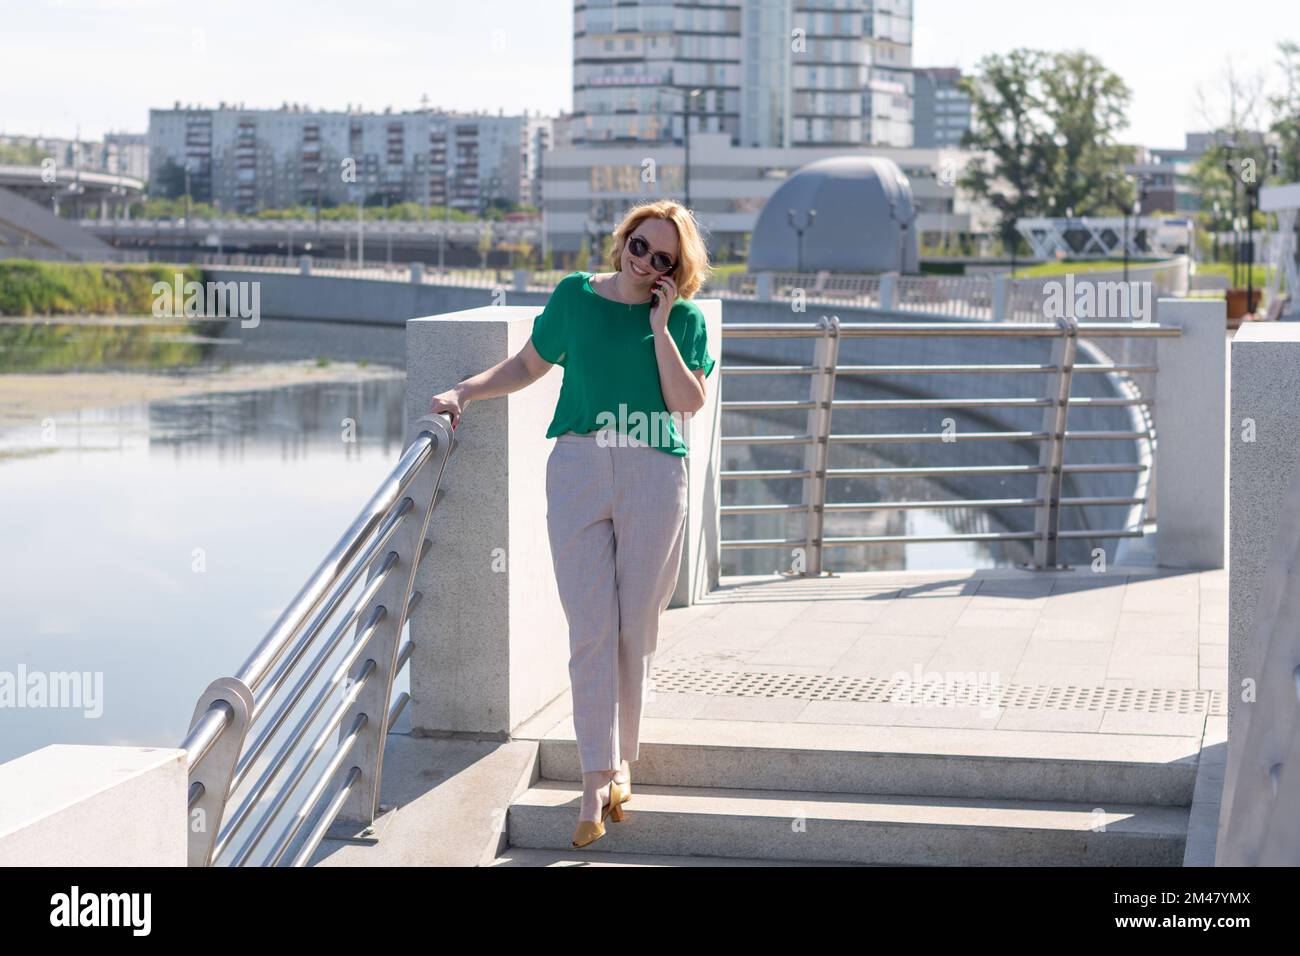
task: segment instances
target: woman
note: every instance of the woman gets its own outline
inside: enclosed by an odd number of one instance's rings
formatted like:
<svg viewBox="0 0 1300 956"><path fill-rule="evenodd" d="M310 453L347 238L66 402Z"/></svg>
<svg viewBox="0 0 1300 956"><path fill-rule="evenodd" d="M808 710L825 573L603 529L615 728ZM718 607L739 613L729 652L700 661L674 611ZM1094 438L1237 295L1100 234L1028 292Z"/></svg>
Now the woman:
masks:
<svg viewBox="0 0 1300 956"><path fill-rule="evenodd" d="M708 254L691 212L675 201L663 200L632 207L615 230L610 273L574 272L560 281L534 324L530 341L513 357L432 397L430 413L449 412L455 429L467 403L512 393L535 381L557 363L566 369L548 437L557 437L546 467L548 533L561 602L568 621L573 717L583 777L583 794L572 845L581 847L604 835L604 817L622 820L621 804L630 798L630 763L637 760L644 691L657 644L658 624L676 583L684 541L687 486L685 424L706 401L705 378L712 370L703 315L691 299L708 276Z"/></svg>

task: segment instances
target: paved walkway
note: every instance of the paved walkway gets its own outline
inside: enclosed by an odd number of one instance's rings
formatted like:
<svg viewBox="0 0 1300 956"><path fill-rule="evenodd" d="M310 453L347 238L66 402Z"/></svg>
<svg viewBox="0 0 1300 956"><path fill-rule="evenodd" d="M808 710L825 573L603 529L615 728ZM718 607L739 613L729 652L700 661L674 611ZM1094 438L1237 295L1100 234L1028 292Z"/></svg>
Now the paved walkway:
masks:
<svg viewBox="0 0 1300 956"><path fill-rule="evenodd" d="M858 573L819 579L764 577L729 578L699 606L666 611L645 718L887 726L1201 736L1207 717L1224 716L1227 664L1227 571L1183 572L1132 566L1095 574L1089 570L1037 572L1010 569L899 573Z"/></svg>

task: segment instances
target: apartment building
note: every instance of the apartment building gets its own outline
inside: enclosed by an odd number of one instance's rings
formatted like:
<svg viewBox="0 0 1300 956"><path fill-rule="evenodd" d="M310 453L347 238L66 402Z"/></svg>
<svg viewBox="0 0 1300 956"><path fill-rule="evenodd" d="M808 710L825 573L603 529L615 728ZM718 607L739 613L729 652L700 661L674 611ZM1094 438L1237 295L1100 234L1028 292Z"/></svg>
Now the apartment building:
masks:
<svg viewBox="0 0 1300 956"><path fill-rule="evenodd" d="M300 204L312 206L367 202L446 204L469 213L479 212L494 202L537 204L542 155L550 140L550 120L542 117L444 113L425 109L404 112L318 111L293 103L269 110L222 104L214 108L176 106L151 110L148 137L150 161L156 174L150 188L153 195L183 195L245 213Z"/></svg>

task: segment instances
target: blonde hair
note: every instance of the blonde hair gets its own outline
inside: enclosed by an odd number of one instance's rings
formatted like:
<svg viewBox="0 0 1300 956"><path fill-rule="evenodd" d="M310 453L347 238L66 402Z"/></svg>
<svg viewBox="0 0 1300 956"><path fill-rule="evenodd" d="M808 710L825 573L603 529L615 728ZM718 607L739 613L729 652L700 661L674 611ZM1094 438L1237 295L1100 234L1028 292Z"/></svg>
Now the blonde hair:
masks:
<svg viewBox="0 0 1300 956"><path fill-rule="evenodd" d="M614 240L610 261L614 272L620 271L623 251L629 237L642 222L648 219L657 219L669 222L676 228L679 245L676 266L670 274L677 286L678 294L682 299L690 299L703 285L710 273L707 247L701 235L693 213L680 203L669 198L636 205L630 208L613 233Z"/></svg>

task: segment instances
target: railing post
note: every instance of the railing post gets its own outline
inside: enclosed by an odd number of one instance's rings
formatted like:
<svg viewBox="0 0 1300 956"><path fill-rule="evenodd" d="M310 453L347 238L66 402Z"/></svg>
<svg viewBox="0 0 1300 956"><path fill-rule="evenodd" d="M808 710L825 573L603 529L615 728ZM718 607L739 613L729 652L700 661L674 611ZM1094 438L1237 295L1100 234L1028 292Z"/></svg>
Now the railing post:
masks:
<svg viewBox="0 0 1300 956"><path fill-rule="evenodd" d="M1060 506L1066 431L1072 375L1078 340L1078 323L1073 317L1058 319L1061 335L1053 340L1051 361L1058 371L1047 376L1046 396L1052 402L1044 408L1043 429L1048 436L1040 445L1038 465L1045 469L1038 477L1036 496L1043 502L1036 511L1033 566L1036 570L1059 568L1058 557Z"/></svg>
<svg viewBox="0 0 1300 956"><path fill-rule="evenodd" d="M896 308L897 295L898 273L889 272L881 274L879 288L880 306L881 310L892 310Z"/></svg>
<svg viewBox="0 0 1300 956"><path fill-rule="evenodd" d="M342 687L346 694L373 660L374 674L366 683L338 728L340 743L348 737L358 715L364 714L367 720L350 760L341 765L329 790L339 789L355 765L361 773L339 812L338 819L343 829L355 829L356 823L367 833L378 812L384 747L387 738L389 710L401 638L411 599L420 552L426 535L441 474L451 445L452 431L446 415L423 416L412 423L407 447L426 433L432 441L430 456L408 488L406 496L413 504L384 553L375 556L367 579L371 581L391 552L398 556L370 606L359 616L356 627L359 638L377 608L383 607L383 617L375 628L366 651L359 655Z"/></svg>
<svg viewBox="0 0 1300 956"><path fill-rule="evenodd" d="M824 507L826 498L826 474L833 400L838 359L839 317L822 317L819 322L822 335L816 340L813 363L816 368L811 377L810 400L815 406L808 411L807 431L814 441L805 447L804 468L812 473L805 481L803 503L806 508L806 535L805 576L820 576L823 568Z"/></svg>
<svg viewBox="0 0 1300 956"><path fill-rule="evenodd" d="M423 262L413 261L410 264L410 282L414 284L422 284L424 280L425 271Z"/></svg>
<svg viewBox="0 0 1300 956"><path fill-rule="evenodd" d="M298 260L298 270L300 275L306 276L311 274L312 268L312 259L310 255L301 255Z"/></svg>
<svg viewBox="0 0 1300 956"><path fill-rule="evenodd" d="M237 678L220 678L212 682L197 702L190 726L193 730L214 708L223 705L228 711L224 728L196 765L191 766L189 774L189 798L187 866L204 867L211 865L214 846L220 830L233 776L252 720L254 700L251 690Z"/></svg>

